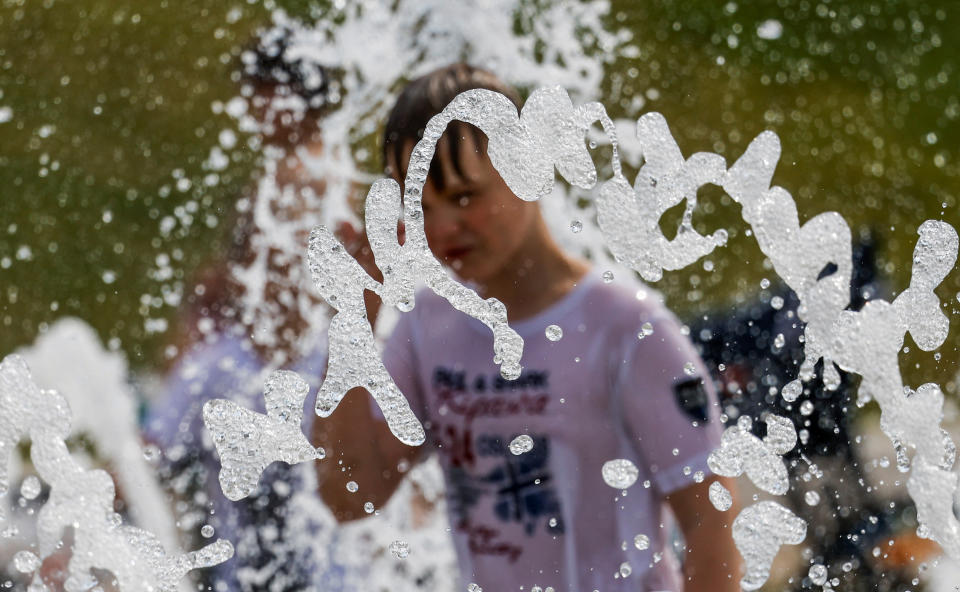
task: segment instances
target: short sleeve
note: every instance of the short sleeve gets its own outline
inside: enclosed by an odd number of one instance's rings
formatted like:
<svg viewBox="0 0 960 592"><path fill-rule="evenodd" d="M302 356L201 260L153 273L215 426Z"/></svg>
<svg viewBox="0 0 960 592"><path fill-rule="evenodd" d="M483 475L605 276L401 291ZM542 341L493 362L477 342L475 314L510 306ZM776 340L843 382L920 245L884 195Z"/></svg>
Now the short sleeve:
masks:
<svg viewBox="0 0 960 592"><path fill-rule="evenodd" d="M706 460L711 451L719 445L721 430L717 397L710 375L690 340L681 332L679 323L669 312L663 311L649 319L654 331L639 340L635 332L623 338L622 357L614 389L619 401L628 437L634 444L640 457L646 465L658 490L664 495L693 484L693 475L698 471L709 472Z"/></svg>
<svg viewBox="0 0 960 592"><path fill-rule="evenodd" d="M419 375L419 367L417 351L417 341L415 337L415 312L402 314L391 334L385 343L383 353L383 362L386 369L397 386L408 402L413 412L421 422L425 419L422 384ZM378 407L373 402L376 416L383 417Z"/></svg>

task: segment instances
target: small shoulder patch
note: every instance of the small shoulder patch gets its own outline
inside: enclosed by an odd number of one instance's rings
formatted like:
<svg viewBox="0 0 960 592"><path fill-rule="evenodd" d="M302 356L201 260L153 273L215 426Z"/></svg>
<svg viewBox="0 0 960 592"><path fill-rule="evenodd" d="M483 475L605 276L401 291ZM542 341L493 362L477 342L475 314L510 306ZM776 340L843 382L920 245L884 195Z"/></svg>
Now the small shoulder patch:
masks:
<svg viewBox="0 0 960 592"><path fill-rule="evenodd" d="M676 401L681 410L692 419L697 421L703 424L708 422L708 415L707 411L708 399L703 379L698 377L674 383L673 389Z"/></svg>

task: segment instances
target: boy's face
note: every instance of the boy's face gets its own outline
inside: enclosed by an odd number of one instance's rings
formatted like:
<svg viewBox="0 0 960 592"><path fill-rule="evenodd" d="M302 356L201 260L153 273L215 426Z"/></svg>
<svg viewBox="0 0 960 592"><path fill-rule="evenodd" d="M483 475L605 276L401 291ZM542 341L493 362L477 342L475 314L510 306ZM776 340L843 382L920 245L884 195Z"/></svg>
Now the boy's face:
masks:
<svg viewBox="0 0 960 592"><path fill-rule="evenodd" d="M517 259L530 239L539 211L537 203L525 202L514 195L492 165L484 148L479 147L469 132L459 143L460 175L451 161L446 134L441 140L435 156L441 168L443 179L441 187L430 177L424 187L422 200L426 238L433 254L442 262L452 268L460 278L483 285L521 263ZM412 142L404 153L408 160L413 147Z"/></svg>

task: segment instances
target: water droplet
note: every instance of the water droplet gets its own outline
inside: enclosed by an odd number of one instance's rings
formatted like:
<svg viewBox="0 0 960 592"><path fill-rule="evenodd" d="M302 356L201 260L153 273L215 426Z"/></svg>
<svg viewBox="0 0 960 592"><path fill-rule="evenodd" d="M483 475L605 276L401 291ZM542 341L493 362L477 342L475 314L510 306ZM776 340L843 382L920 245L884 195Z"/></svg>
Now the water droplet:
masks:
<svg viewBox="0 0 960 592"><path fill-rule="evenodd" d="M810 400L806 400L801 403L800 407L800 411L801 415L808 416L814 411L814 405Z"/></svg>
<svg viewBox="0 0 960 592"><path fill-rule="evenodd" d="M409 544L403 541L399 540L395 540L389 544L389 551L396 557L400 559L404 559L408 557L410 551Z"/></svg>
<svg viewBox="0 0 960 592"><path fill-rule="evenodd" d="M650 544L649 537L643 534L639 534L634 537L634 546L639 550L645 550L649 548Z"/></svg>
<svg viewBox="0 0 960 592"><path fill-rule="evenodd" d="M533 447L534 443L532 438L528 435L519 435L510 442L509 447L510 452L515 455L519 455L530 451Z"/></svg>
<svg viewBox="0 0 960 592"><path fill-rule="evenodd" d="M397 308L402 312L409 312L413 310L414 306L413 302L405 299L397 303Z"/></svg>
<svg viewBox="0 0 960 592"><path fill-rule="evenodd" d="M33 500L41 493L41 481L34 475L29 475L22 481L20 489L20 493L22 497L28 500Z"/></svg>
<svg viewBox="0 0 960 592"><path fill-rule="evenodd" d="M608 270L608 271L603 272L602 277L602 278L605 283L609 283L613 281L614 277L614 276L613 272Z"/></svg>
<svg viewBox="0 0 960 592"><path fill-rule="evenodd" d="M375 507L373 503L368 501L364 505L364 511L368 514L374 513Z"/></svg>
<svg viewBox="0 0 960 592"><path fill-rule="evenodd" d="M555 517L551 517L548 521L548 525L552 528L557 526L558 522L556 518Z"/></svg>
<svg viewBox="0 0 960 592"><path fill-rule="evenodd" d="M611 487L618 489L626 489L635 483L639 475L638 469L630 460L624 459L615 459L604 463L601 471L604 482Z"/></svg>
<svg viewBox="0 0 960 592"><path fill-rule="evenodd" d="M783 33L783 25L779 20L773 19L769 19L762 22L757 28L757 36L762 39L769 40L775 40L780 38Z"/></svg>
<svg viewBox="0 0 960 592"><path fill-rule="evenodd" d="M621 577L625 578L631 575L632 569L628 562L623 562L619 568L619 572Z"/></svg>
<svg viewBox="0 0 960 592"><path fill-rule="evenodd" d="M828 574L827 569L823 564L813 564L808 571L808 576L815 585L823 586L827 581Z"/></svg>
<svg viewBox="0 0 960 592"><path fill-rule="evenodd" d="M522 368L520 364L516 363L512 363L510 364L502 364L500 371L502 377L508 380L514 380L520 377L522 372Z"/></svg>
<svg viewBox="0 0 960 592"><path fill-rule="evenodd" d="M467 589L468 592L482 592L482 587L477 584L472 582L468 584Z"/></svg>
<svg viewBox="0 0 960 592"><path fill-rule="evenodd" d="M205 538L210 538L214 535L215 531L214 526L207 524L201 527L201 535Z"/></svg>
<svg viewBox="0 0 960 592"><path fill-rule="evenodd" d="M785 344L785 339L783 333L778 333L775 338L773 343L775 348L779 350L783 348Z"/></svg>
<svg viewBox="0 0 960 592"><path fill-rule="evenodd" d="M804 498L806 503L811 506L814 506L818 504L820 500L820 497L818 493L814 491L806 491Z"/></svg>
<svg viewBox="0 0 960 592"><path fill-rule="evenodd" d="M548 340L556 342L560 340L563 336L563 332L561 328L557 325L548 325L545 330L545 334Z"/></svg>
<svg viewBox="0 0 960 592"><path fill-rule="evenodd" d="M710 501L715 508L721 511L727 511L732 505L732 494L718 481L714 481L709 485L708 496Z"/></svg>
<svg viewBox="0 0 960 592"><path fill-rule="evenodd" d="M705 480L705 475L703 471L696 471L694 474L693 479L695 483L701 483Z"/></svg>
<svg viewBox="0 0 960 592"><path fill-rule="evenodd" d="M772 297L770 302L771 306L774 310L781 310L784 305L784 299L779 296Z"/></svg>
<svg viewBox="0 0 960 592"><path fill-rule="evenodd" d="M691 376L695 375L697 371L695 366L693 362L688 362L684 364L683 370L685 374Z"/></svg>
<svg viewBox="0 0 960 592"><path fill-rule="evenodd" d="M907 447L903 445L903 443L899 441L893 441L896 455L896 465L898 470L902 473L906 473L910 471L910 466L911 464L910 459L907 453Z"/></svg>
<svg viewBox="0 0 960 592"><path fill-rule="evenodd" d="M644 322L641 326L641 335L648 336L654 333L654 329L652 323L648 322Z"/></svg>
<svg viewBox="0 0 960 592"><path fill-rule="evenodd" d="M349 481L346 485L346 489L350 492L352 493L358 491L358 484L354 481Z"/></svg>
<svg viewBox="0 0 960 592"><path fill-rule="evenodd" d="M763 278L760 283L760 288L765 289L769 288L770 284L770 282L767 278Z"/></svg>
<svg viewBox="0 0 960 592"><path fill-rule="evenodd" d="M147 444L142 450L144 459L148 462L152 464L156 462L160 457L161 453L160 449L156 446L151 444Z"/></svg>
<svg viewBox="0 0 960 592"><path fill-rule="evenodd" d="M802 383L796 379L786 384L781 391L781 395L786 402L793 402L798 398L802 392L803 388Z"/></svg>
<svg viewBox="0 0 960 592"><path fill-rule="evenodd" d="M583 223L579 220L573 220L570 224L570 230L574 233L580 233L583 228Z"/></svg>
<svg viewBox="0 0 960 592"><path fill-rule="evenodd" d="M26 550L17 552L14 556L14 566L17 571L24 574L36 571L41 565L41 561L38 556L31 552Z"/></svg>

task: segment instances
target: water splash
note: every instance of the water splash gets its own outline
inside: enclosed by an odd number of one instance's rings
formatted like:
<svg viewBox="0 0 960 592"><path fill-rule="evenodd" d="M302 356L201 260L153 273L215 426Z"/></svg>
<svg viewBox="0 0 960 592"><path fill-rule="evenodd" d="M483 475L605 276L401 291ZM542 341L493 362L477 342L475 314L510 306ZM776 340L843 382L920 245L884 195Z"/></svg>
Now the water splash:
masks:
<svg viewBox="0 0 960 592"><path fill-rule="evenodd" d="M918 509L918 519L926 536L938 542L949 556L960 559L960 524L951 509L958 482L953 469L955 445L940 425L943 415L943 396L937 384L924 384L916 391L905 387L899 370L899 354L908 331L923 351L933 351L945 341L949 324L934 290L956 263L958 244L957 232L946 222L929 220L919 227L910 285L892 303L872 299L858 311L848 310L852 266L850 232L845 220L833 212L818 215L800 227L795 202L785 189L769 185L780 154L779 140L771 131L760 134L722 180L724 189L741 204L744 220L750 223L762 251L769 257L776 271L800 298L799 316L805 323L805 357L800 370L800 380L812 380L815 364L822 359L824 384L829 390L840 384L836 366L864 377L857 396L860 405L874 398L881 408L881 429L896 443L917 449L906 486ZM820 273L835 266L834 273Z"/></svg>
<svg viewBox="0 0 960 592"><path fill-rule="evenodd" d="M708 458L708 465L713 472L719 475L729 477L737 477L745 473L756 486L765 491L774 495L783 495L789 489L789 475L782 456L791 450L796 442L796 431L792 422L788 419L771 414L766 417L767 434L762 440L750 432L752 422L748 416L741 417L737 425L727 428L722 435L720 447L713 451Z"/></svg>
<svg viewBox="0 0 960 592"><path fill-rule="evenodd" d="M590 103L575 108L562 88L535 91L519 115L506 98L490 91L476 90L461 94L428 124L424 137L414 148L405 185L403 218L408 232L407 244L398 245L395 230L400 208L399 188L391 181L378 181L368 195L368 231L378 264L385 276L383 288L364 275L361 281L394 305L413 306L413 277L419 277L463 312L479 317L496 309L447 277L427 249L420 198L436 143L448 123L454 119L474 124L488 135L490 160L514 193L523 200L537 200L551 190L554 168L574 186L590 188L598 176L583 141L586 128L599 120L613 147L612 178L601 187L596 213L607 244L616 257L650 280L660 279L664 269L680 269L724 245L727 233L719 231L708 237L698 234L691 225L699 186L718 183L742 208L742 213L775 270L800 297L800 317L805 323L805 356L799 379L784 388L784 398L794 400L802 391L802 382L813 379L813 366L822 358L824 385L835 390L840 382L837 366L864 376L859 400L877 399L883 412L881 426L890 437L918 449L908 488L917 503L921 523L938 522L926 531L952 555L960 557L960 524L948 511L957 479L951 471L955 447L940 427L943 397L935 384L904 392L896 358L908 330L923 350L935 349L945 340L948 322L933 291L956 262L957 232L945 222L928 221L921 225L910 286L891 304L874 299L860 311L848 311L852 255L849 226L837 212L821 213L800 226L795 201L784 188L769 186L780 155L779 139L771 132L761 133L729 170L719 155L703 153L684 159L660 114L647 114L636 123L645 161L632 188L621 173L615 129L600 104ZM726 437L728 449L714 459L719 469L735 475L744 470L770 493L783 494L789 483L780 455L794 445L797 433L788 420L775 417L767 421L771 429L763 443L741 430ZM495 334L497 359L507 368L518 368L522 342L515 338L506 352L500 339L513 333L505 323L505 311L485 320ZM658 225L663 212L684 200L688 203L675 239L667 241ZM363 330L365 321L357 298L354 326ZM328 414L338 399L329 399L323 411Z"/></svg>
<svg viewBox="0 0 960 592"><path fill-rule="evenodd" d="M957 261L957 232L945 222L928 220L920 226L910 286L891 304L874 299L860 311L848 311L853 256L849 228L839 213L825 212L800 225L794 200L785 189L771 186L773 171L780 158L779 138L771 132L761 133L728 171L719 155L697 154L684 161L661 115L647 114L636 123L645 162L632 189L621 174L616 138L601 107L592 103L576 110L560 99L551 104L557 121L566 121L567 133L550 135L548 156L567 155L575 170L556 169L574 185L588 186L596 177L580 136L569 132L578 122L570 113L590 114L602 123L613 147L613 177L602 186L596 212L607 244L619 260L626 262L647 280L659 279L663 269L677 269L694 262L725 242L725 232L705 237L691 229L697 189L707 183L719 184L742 208L742 215L778 274L799 295L801 320L805 321L805 359L800 370L800 380L811 380L816 362L823 360L823 381L829 391L841 384L837 366L865 377L860 390L860 402L875 398L882 409L881 428L894 440L918 449L907 487L918 506L919 519L927 535L943 545L949 555L960 558L960 524L949 510L958 481L952 470L955 446L942 429L942 394L936 385L926 384L915 392L903 389L897 358L906 332L910 332L921 348L929 352L944 342L949 324L933 291ZM529 133L504 114L505 124L492 131L491 160L509 186L522 200L541 196L546 182L547 157L528 153ZM796 435L791 423L779 417L764 444L767 456L792 448ZM781 460L776 463L751 464L761 482L774 492L783 492L788 484ZM688 203L676 239L667 242L659 229L659 219L665 210L685 199ZM444 113L456 105L479 99L483 94L472 91L458 97ZM505 98L488 100L488 114L501 115ZM794 382L784 392L785 398L795 398L803 388ZM503 129L518 135L513 142L495 135ZM483 121L460 116L490 134ZM765 466L773 472L763 476Z"/></svg>
<svg viewBox="0 0 960 592"><path fill-rule="evenodd" d="M504 95L480 88L462 93L427 123L423 137L412 150L404 186L402 217L406 228L406 241L400 245L396 228L401 216L401 197L398 183L386 178L373 183L366 201L366 227L376 264L383 274L383 283L373 280L348 253L325 226L317 226L311 233L308 263L320 295L337 311L329 325L330 360L326 376L317 398L317 415L329 416L351 387L364 387L373 395L394 434L406 444L421 444L425 437L424 430L378 358L363 301L363 290L376 292L386 304L408 312L415 304L414 287L418 279L457 309L483 322L493 333L495 358L505 378L516 379L521 373L522 338L507 324L506 308L496 299L482 299L473 291L453 279L429 250L423 224L422 192L436 147L448 124L457 119L474 125L487 135L489 158L514 193L523 200L534 201L552 191L555 169L573 185L590 188L598 176L585 144L586 130L597 121L615 138L613 125L598 102L575 108L565 90L557 86L535 90L518 115L516 108ZM614 139L614 174L622 177Z"/></svg>
<svg viewBox="0 0 960 592"><path fill-rule="evenodd" d="M264 469L275 460L293 464L318 459L319 455L301 431L304 401L309 393L309 384L295 373L281 370L271 373L265 383L265 398L266 415L251 411L230 400L213 398L203 406L203 421L213 440L221 461L219 480L225 496L234 501L244 498L256 491L259 479Z"/></svg>
<svg viewBox="0 0 960 592"><path fill-rule="evenodd" d="M665 119L658 113L649 113L638 119L636 132L645 162L631 187L621 175L616 175L602 186L597 201L597 219L607 244L617 259L636 271L647 281L661 280L664 269L679 270L693 263L726 242L726 231L718 231L708 237L699 234L692 226L692 215L697 202L696 191L701 185L719 182L725 172L725 160L717 154L698 153L685 160L670 132ZM660 227L659 220L663 213L685 200L687 204L674 240L667 240Z"/></svg>
<svg viewBox="0 0 960 592"><path fill-rule="evenodd" d="M730 491L718 481L713 481L708 488L708 497L712 505L719 511L727 511L732 507L733 503L732 495Z"/></svg>
<svg viewBox="0 0 960 592"><path fill-rule="evenodd" d="M7 470L9 455L20 440L31 440L30 455L40 477L50 485L50 496L37 515L38 538L37 557L41 560L57 550L67 529L72 529L74 539L65 587L68 591L85 589L83 582L95 581L92 569L112 571L122 589L173 592L188 571L221 563L233 555L233 547L229 542L220 540L188 554L169 555L155 535L146 530L123 524L122 517L113 510L116 496L113 482L106 471L84 469L70 454L64 441L70 433L71 413L66 400L55 391L42 390L34 383L27 365L19 356L11 355L0 361L0 492L8 492ZM39 576L35 576L33 586L40 586Z"/></svg>
<svg viewBox="0 0 960 592"><path fill-rule="evenodd" d="M759 589L768 579L773 561L783 544L800 544L806 536L806 523L788 509L773 501L761 501L743 510L734 521L732 528L733 539L745 562L746 573L741 580L741 589L750 591Z"/></svg>

